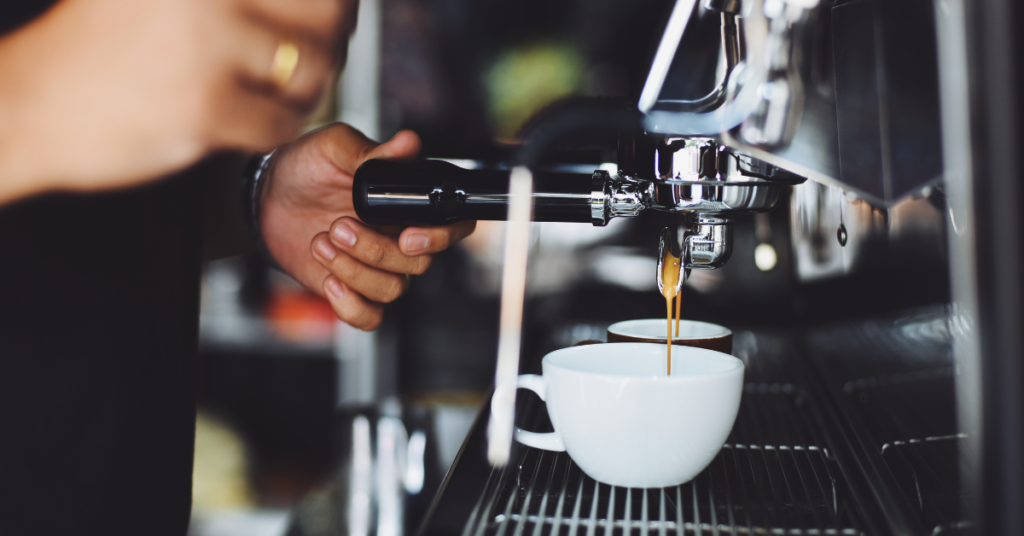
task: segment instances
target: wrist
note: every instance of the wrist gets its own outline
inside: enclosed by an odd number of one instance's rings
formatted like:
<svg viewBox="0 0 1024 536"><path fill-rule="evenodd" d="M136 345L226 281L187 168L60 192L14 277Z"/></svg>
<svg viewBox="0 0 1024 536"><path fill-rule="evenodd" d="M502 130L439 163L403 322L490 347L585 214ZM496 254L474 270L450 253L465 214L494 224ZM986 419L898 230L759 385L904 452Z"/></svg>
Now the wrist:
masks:
<svg viewBox="0 0 1024 536"><path fill-rule="evenodd" d="M273 264L274 260L267 247L262 230L263 209L269 189L268 185L271 179L274 151L265 155L257 155L252 158L246 168L243 179L243 198L245 219L253 240L259 252Z"/></svg>

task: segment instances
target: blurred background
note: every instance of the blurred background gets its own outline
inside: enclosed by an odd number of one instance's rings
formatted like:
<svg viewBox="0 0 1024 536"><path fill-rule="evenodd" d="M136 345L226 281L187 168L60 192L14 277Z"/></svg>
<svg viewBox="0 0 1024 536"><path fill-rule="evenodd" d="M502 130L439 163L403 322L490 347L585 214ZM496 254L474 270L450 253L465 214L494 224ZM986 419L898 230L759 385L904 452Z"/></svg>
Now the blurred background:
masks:
<svg viewBox="0 0 1024 536"><path fill-rule="evenodd" d="M197 428L191 536L338 534L338 527L366 527L365 533L412 533L456 456L494 380L504 226L502 222L481 222L473 236L437 257L429 272L414 279L407 295L387 307L384 326L369 334L337 322L329 306L257 256L219 260L205 267L201 321L200 409ZM557 101L583 97L636 98L672 3L664 0L363 0L346 70L311 126L341 120L382 141L404 127L417 131L423 140L423 155L471 168L502 166L530 119ZM733 259L721 270L694 273L684 292L684 317L722 323L736 331L736 356L757 348L756 330L810 318L826 322L830 314L920 307L948 302L942 191L931 187L883 212L832 188L807 181L777 211L737 220ZM650 214L598 228L580 224L534 224L523 355L534 356L587 339L604 339L605 328L616 321L664 316L664 301L656 291L655 262L659 229L679 222L665 215ZM719 19L703 14L683 41L717 39ZM681 97L699 97L713 83L697 78L669 81ZM676 61L694 62L685 71L715 76L719 58L681 56ZM590 154L579 162L585 172L615 161L614 155ZM841 245L835 237L840 226L846 234ZM885 271L895 263L906 269Z"/></svg>

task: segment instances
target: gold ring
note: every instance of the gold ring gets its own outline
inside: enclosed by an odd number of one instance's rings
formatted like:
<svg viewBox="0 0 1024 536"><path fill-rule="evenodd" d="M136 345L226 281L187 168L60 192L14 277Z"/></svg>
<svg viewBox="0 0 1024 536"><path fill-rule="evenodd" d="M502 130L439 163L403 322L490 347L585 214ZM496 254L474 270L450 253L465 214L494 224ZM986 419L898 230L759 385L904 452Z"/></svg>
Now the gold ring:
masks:
<svg viewBox="0 0 1024 536"><path fill-rule="evenodd" d="M299 49L294 43L286 41L280 43L275 52L271 67L271 77L276 84L280 87L285 87L293 76L297 67L299 59Z"/></svg>

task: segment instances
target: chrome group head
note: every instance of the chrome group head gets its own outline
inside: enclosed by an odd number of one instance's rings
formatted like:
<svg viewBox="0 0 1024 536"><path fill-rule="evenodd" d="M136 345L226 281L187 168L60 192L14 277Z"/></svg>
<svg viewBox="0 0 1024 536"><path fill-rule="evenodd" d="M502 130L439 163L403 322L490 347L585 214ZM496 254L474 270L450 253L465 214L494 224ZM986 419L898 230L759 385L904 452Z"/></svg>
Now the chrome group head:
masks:
<svg viewBox="0 0 1024 536"><path fill-rule="evenodd" d="M676 213L682 217L682 259L686 269L715 269L724 265L732 253L732 221L738 215L768 211L775 207L787 187L805 179L733 151L709 138L667 138L660 140L655 155L656 178L619 174L613 176L604 170L595 172L591 203L593 224L605 225L611 217L636 216L646 210Z"/></svg>

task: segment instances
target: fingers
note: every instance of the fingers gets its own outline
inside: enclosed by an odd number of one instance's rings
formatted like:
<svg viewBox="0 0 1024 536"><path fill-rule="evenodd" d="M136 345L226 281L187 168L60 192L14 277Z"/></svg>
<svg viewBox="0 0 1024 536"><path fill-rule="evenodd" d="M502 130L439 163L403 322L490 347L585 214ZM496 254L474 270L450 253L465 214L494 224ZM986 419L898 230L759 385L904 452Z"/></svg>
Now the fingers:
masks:
<svg viewBox="0 0 1024 536"><path fill-rule="evenodd" d="M371 301L385 303L390 303L402 295L408 287L409 281L407 275L394 273L369 266L350 254L340 250L333 245L325 233L319 233L312 241L312 251L314 258L332 274L347 286Z"/></svg>
<svg viewBox="0 0 1024 536"><path fill-rule="evenodd" d="M373 330L379 326L383 318L383 306L379 304L368 301L339 280L333 276L327 276L323 282L323 291L339 319L357 328L364 330Z"/></svg>
<svg viewBox="0 0 1024 536"><path fill-rule="evenodd" d="M465 221L445 226L426 228L409 228L403 231L398 240L402 253L409 256L426 255L442 251L471 234L475 229L476 221Z"/></svg>
<svg viewBox="0 0 1024 536"><path fill-rule="evenodd" d="M387 158L396 159L413 158L418 154L421 147L420 139L414 132L406 130L401 131L387 142L380 144L368 138L359 131L346 124L338 123L330 127L325 131L329 139L325 153L329 161L344 173L354 174L357 168L366 160L376 158Z"/></svg>
<svg viewBox="0 0 1024 536"><path fill-rule="evenodd" d="M414 229L407 235L413 238L426 237L428 243L425 248L413 249L419 252L411 256L404 254L400 246L401 238L380 233L349 217L343 217L333 223L328 233L321 233L314 237L311 246L312 255L330 274L324 281L324 291L340 319L362 329L373 329L379 324L382 314L381 303L390 303L402 295L408 287L409 281L407 274L421 274L429 267L431 258L426 251L439 251L468 235L475 227L475 222L464 222L440 228Z"/></svg>
<svg viewBox="0 0 1024 536"><path fill-rule="evenodd" d="M419 275L426 271L431 262L431 257L426 255L408 256L402 253L398 237L378 232L350 217L343 217L333 223L329 232L330 241L333 246L360 261L367 266L398 274Z"/></svg>
<svg viewBox="0 0 1024 536"><path fill-rule="evenodd" d="M298 38L242 19L236 32L239 38L233 40L233 56L239 59L238 72L239 81L249 90L278 98L283 106L293 108L295 113L303 116L311 111L319 102L334 72L333 51L331 47L318 46L317 42L303 35ZM285 81L275 81L272 74L279 48L286 45L295 45L298 54L292 72Z"/></svg>
<svg viewBox="0 0 1024 536"><path fill-rule="evenodd" d="M214 99L209 113L227 119L216 124L230 126L230 132L218 132L213 143L230 148L252 150L268 149L289 139L298 133L306 117L317 106L339 66L339 44L350 33L355 20L355 2L351 0L304 0L300 2L273 0L233 0L236 13L219 32L232 38L223 40L226 46L220 52L225 54L230 67L224 71L233 77L232 86L222 97ZM297 51L297 55L278 55L282 51ZM279 79L275 80L275 65ZM293 49L281 48L291 44Z"/></svg>
<svg viewBox="0 0 1024 536"><path fill-rule="evenodd" d="M303 11L309 3L312 13L318 13L318 6L339 4L336 0L312 0L300 2L281 2L277 0L234 0L242 4L243 15L229 19L220 29L225 47L214 50L210 54L223 54L222 60L229 67L223 71L230 78L207 103L204 116L216 119L207 123L217 127L208 135L215 148L251 150L268 150L292 138L302 127L308 114L319 102L336 70L333 54L336 46L329 44L317 33L303 28L301 19L285 17L286 13L269 13L263 4L278 6L280 10ZM283 80L274 80L273 74L276 58L281 47L289 44L295 46L298 54L293 71ZM257 17L251 13L263 13ZM338 25L330 22L332 28Z"/></svg>

